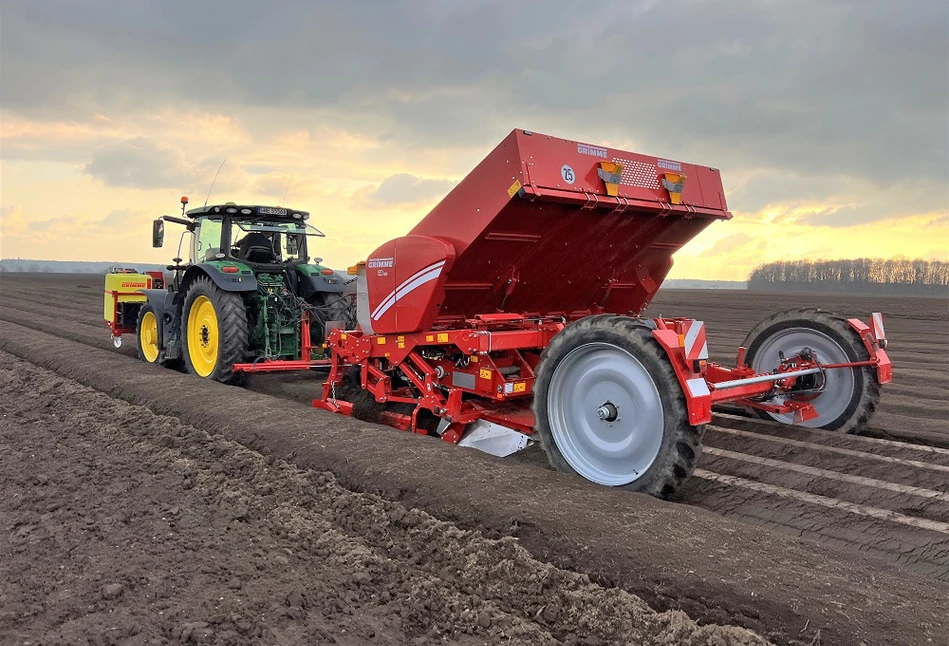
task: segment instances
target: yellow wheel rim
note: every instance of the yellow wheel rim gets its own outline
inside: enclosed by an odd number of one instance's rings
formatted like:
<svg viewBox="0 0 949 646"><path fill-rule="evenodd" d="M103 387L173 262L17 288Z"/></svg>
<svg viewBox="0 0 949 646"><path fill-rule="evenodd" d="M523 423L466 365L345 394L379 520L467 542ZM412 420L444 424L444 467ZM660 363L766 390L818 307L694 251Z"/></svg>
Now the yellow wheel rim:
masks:
<svg viewBox="0 0 949 646"><path fill-rule="evenodd" d="M142 317L139 333L140 344L143 357L148 362L153 363L157 361L159 353L158 338L158 329L156 315L152 312L148 311Z"/></svg>
<svg viewBox="0 0 949 646"><path fill-rule="evenodd" d="M205 296L201 295L194 300L189 311L187 326L188 350L191 363L196 373L202 377L209 377L217 365L219 342L219 328L217 316L212 302Z"/></svg>

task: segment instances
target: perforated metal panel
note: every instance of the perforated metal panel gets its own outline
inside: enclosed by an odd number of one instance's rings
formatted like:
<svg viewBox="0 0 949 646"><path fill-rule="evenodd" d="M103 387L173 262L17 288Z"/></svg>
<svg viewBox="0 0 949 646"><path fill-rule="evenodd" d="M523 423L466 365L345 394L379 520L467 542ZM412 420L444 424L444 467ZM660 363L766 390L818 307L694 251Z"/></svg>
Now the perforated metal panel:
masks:
<svg viewBox="0 0 949 646"><path fill-rule="evenodd" d="M622 163L624 167L621 180L621 184L642 188L653 189L659 189L660 185L658 179L658 168L653 164L619 158L613 158L613 163Z"/></svg>

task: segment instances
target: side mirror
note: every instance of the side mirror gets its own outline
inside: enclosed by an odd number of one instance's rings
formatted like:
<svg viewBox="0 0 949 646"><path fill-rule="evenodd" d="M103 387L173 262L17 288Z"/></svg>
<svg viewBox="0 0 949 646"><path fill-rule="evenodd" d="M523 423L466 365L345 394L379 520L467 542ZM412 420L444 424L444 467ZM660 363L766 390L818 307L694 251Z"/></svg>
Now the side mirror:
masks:
<svg viewBox="0 0 949 646"><path fill-rule="evenodd" d="M159 248L163 246L164 234L164 221L160 218L153 221L153 248Z"/></svg>
<svg viewBox="0 0 949 646"><path fill-rule="evenodd" d="M290 234L292 235L287 235L286 244L287 254L290 256L299 256L299 240L298 236Z"/></svg>

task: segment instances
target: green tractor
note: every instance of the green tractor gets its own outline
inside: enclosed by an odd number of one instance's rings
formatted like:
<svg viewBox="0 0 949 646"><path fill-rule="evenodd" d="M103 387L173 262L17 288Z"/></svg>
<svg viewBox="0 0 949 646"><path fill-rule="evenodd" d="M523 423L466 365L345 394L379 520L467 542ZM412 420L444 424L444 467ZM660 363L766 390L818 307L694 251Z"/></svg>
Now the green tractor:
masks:
<svg viewBox="0 0 949 646"><path fill-rule="evenodd" d="M321 265L322 258L310 263L308 241L325 235L307 222L309 213L289 208L226 203L185 210L188 198L182 198L182 217L164 216L153 222L153 247L163 246L165 221L185 225L173 265L166 267L175 274L166 289L141 289L145 298L138 310L136 333L139 358L149 363L182 365L191 374L225 383L238 383L243 373L233 367L240 364L293 366L299 368L321 358L323 341L329 329L354 325L354 287L351 277ZM188 243L190 259L183 263L182 248Z"/></svg>

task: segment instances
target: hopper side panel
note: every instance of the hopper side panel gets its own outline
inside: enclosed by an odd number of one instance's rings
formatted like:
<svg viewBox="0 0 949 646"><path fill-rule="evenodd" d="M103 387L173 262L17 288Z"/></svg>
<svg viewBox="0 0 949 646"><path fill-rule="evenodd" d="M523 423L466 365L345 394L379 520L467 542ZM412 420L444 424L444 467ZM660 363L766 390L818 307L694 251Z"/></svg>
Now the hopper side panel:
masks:
<svg viewBox="0 0 949 646"><path fill-rule="evenodd" d="M639 313L653 296L672 265L671 255L713 221L706 218L661 217L645 213L629 212L620 214L602 210L586 210L570 205L513 200L455 262L446 285L446 299L440 315L442 321L462 319L476 314L499 311L570 315L604 310L621 313Z"/></svg>

